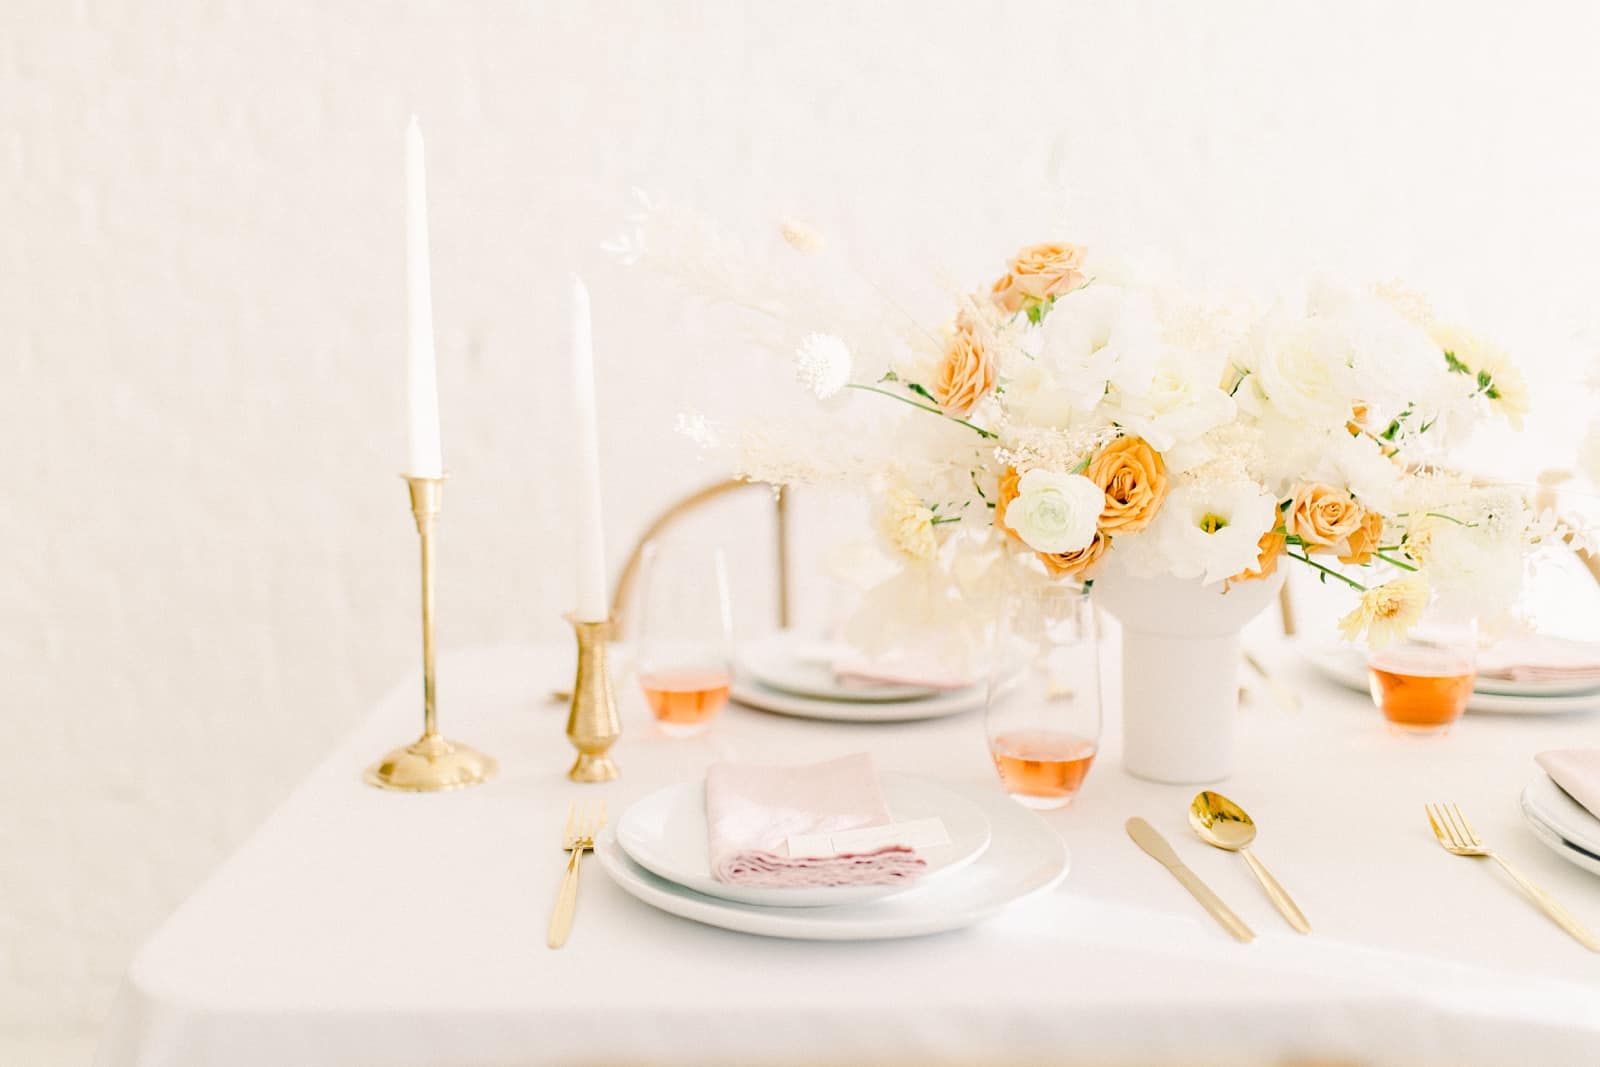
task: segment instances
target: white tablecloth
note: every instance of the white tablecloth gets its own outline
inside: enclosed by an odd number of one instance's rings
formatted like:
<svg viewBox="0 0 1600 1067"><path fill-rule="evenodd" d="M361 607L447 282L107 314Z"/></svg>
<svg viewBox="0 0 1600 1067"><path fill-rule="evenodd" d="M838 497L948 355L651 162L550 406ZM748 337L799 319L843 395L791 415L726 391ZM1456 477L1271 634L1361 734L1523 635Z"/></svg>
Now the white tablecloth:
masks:
<svg viewBox="0 0 1600 1067"><path fill-rule="evenodd" d="M501 758L502 777L487 787L439 796L388 795L361 784L360 769L417 728L417 681L398 686L373 715L150 940L136 958L100 1050L102 1067L263 1067L614 1064L1140 1063L1585 1064L1600 1062L1600 959L1571 942L1490 865L1448 856L1434 842L1421 809L1426 800L1460 801L1483 835L1586 922L1600 930L1600 882L1549 853L1521 823L1516 800L1541 748L1600 744L1597 717L1468 717L1443 741L1391 737L1366 701L1314 678L1279 649L1283 677L1309 698L1296 714L1258 697L1242 710L1240 770L1225 787L1261 824L1257 852L1297 898L1317 932L1304 938L1283 925L1239 858L1202 846L1185 828L1190 789L1133 780L1118 766L1115 716L1108 716L1104 751L1075 806L1047 816L1073 849L1073 871L1063 886L967 931L910 941L847 944L788 942L727 933L659 913L619 891L596 864L587 864L574 934L564 951L547 950L543 939L564 859L556 840L569 801L604 796L613 815L658 785L698 775L713 758L800 761L869 748L883 767L994 786L979 713L926 723L861 727L786 719L732 706L703 740L654 738L638 694L620 686L626 733L616 751L624 777L603 787L569 784L563 708L546 702L548 689L569 681L570 648L479 649L445 657L440 673L443 727ZM1121 828L1132 814L1146 816L1261 935L1255 945L1235 945Z"/></svg>

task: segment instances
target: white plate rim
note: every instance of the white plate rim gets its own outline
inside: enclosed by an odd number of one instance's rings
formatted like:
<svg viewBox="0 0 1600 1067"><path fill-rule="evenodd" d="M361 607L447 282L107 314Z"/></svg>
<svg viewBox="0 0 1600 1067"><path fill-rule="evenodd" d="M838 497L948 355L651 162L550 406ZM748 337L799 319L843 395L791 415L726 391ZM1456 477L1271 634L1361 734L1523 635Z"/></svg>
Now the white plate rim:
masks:
<svg viewBox="0 0 1600 1067"><path fill-rule="evenodd" d="M1521 796L1521 805L1525 814L1535 818L1572 847L1600 859L1600 821L1566 792L1546 773L1540 772L1525 787Z"/></svg>
<svg viewBox="0 0 1600 1067"><path fill-rule="evenodd" d="M968 712L983 706L986 700L986 686L978 685L967 689L941 693L924 699L858 702L803 697L773 689L743 675L736 675L730 690L730 699L752 709L798 718L850 722L906 722L947 717Z"/></svg>
<svg viewBox="0 0 1600 1067"><path fill-rule="evenodd" d="M930 879L942 878L978 861L992 842L992 829L985 811L969 798L943 784L922 776L890 773L880 777L893 810L895 793L910 788L942 794L958 805L967 807L982 823L981 840L966 852L909 883L896 885L796 888L744 887L719 883L708 873L687 881L682 870L675 870L659 856L653 856L637 845L631 849L627 843L630 814L638 819L648 803L672 803L662 798L667 794L704 789L701 781L688 780L666 785L634 801L615 822L615 835L619 848L634 863L663 880L699 894L740 903L770 907L793 908L829 907L877 900L926 887Z"/></svg>
<svg viewBox="0 0 1600 1067"><path fill-rule="evenodd" d="M761 936L803 940L844 941L897 939L940 933L971 926L1015 904L1058 887L1070 872L1071 853L1061 836L1039 816L1022 808L1002 792L980 794L975 791L965 794L990 815L992 832L1008 822L1012 830L1025 825L1031 840L1018 849L1031 867L1018 875L1025 882L1016 891L992 897L975 906L959 907L935 914L894 914L927 895L908 894L857 905L823 908L764 908L703 896L654 876L627 858L616 841L613 827L607 827L596 840L595 857L616 886L640 901L672 915L714 927ZM998 855L1006 850L991 846L970 869L952 874L947 886L973 878L974 870L999 863Z"/></svg>
<svg viewBox="0 0 1600 1067"><path fill-rule="evenodd" d="M1600 691L1571 695L1516 695L1473 691L1466 706L1468 712L1521 715L1590 712L1600 710ZM1369 689L1364 665L1358 676L1352 666L1353 661L1336 651L1309 641L1295 642L1301 657L1326 678L1354 691L1368 693Z"/></svg>
<svg viewBox="0 0 1600 1067"><path fill-rule="evenodd" d="M1524 789L1520 806L1523 817L1536 838L1563 859L1589 872L1600 875L1600 856L1578 844L1568 840L1557 827L1546 821L1542 812L1529 801L1529 795L1537 783L1532 783Z"/></svg>
<svg viewBox="0 0 1600 1067"><path fill-rule="evenodd" d="M736 672L773 691L808 699L847 703L891 703L925 699L938 695L942 690L929 686L890 683L856 688L837 683L826 690L820 687L796 682L793 677L784 678L762 665L761 658L785 654L793 656L794 652L788 646L808 643L822 648L834 643L793 630L782 630L765 636L742 642L735 653Z"/></svg>

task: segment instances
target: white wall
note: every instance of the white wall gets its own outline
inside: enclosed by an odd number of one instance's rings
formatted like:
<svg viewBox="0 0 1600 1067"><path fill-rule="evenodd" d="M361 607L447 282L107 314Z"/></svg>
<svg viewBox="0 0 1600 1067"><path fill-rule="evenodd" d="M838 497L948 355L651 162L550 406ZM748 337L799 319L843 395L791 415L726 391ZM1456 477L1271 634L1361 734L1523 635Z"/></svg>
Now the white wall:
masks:
<svg viewBox="0 0 1600 1067"><path fill-rule="evenodd" d="M8 0L0 9L0 540L0 676L7 754L0 776L0 1036L0 1061L44 1063L82 1051L133 948L414 658L413 539L399 481L403 326L401 126L415 108L429 134L436 294L449 485L441 595L446 645L561 636L572 548L560 274L584 269L596 296L611 555L673 494L712 475L670 428L680 407L727 408L766 381L760 356L716 337L659 283L612 266L595 248L626 212L630 185L674 193L741 225L796 212L832 231L924 309L936 270L980 282L1024 239L1052 236L1165 250L1184 271L1268 275L1317 269L1362 280L1401 274L1487 327L1525 360L1556 415L1531 433L1542 448L1571 446L1586 405L1575 390L1596 344L1600 69L1592 61L1600 14L1593 5L1006 3L787 4L289 3ZM1527 470L1556 455L1524 447L1506 465Z"/></svg>

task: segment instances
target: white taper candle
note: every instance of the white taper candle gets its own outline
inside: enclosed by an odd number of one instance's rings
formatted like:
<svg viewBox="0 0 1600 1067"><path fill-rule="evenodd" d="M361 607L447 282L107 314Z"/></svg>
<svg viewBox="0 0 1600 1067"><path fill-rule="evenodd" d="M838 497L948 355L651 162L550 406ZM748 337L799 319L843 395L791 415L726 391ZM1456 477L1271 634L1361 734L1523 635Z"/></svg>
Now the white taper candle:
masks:
<svg viewBox="0 0 1600 1067"><path fill-rule="evenodd" d="M572 277L572 354L576 432L576 489L578 545L576 567L577 599L575 613L577 620L588 622L603 621L609 617L606 588L597 413L593 358L591 314L588 289L575 273Z"/></svg>
<svg viewBox="0 0 1600 1067"><path fill-rule="evenodd" d="M443 473L439 414L437 373L432 313L424 146L418 120L412 115L406 131L406 232L408 323L407 376L408 424L408 452L406 473L417 477L441 477Z"/></svg>

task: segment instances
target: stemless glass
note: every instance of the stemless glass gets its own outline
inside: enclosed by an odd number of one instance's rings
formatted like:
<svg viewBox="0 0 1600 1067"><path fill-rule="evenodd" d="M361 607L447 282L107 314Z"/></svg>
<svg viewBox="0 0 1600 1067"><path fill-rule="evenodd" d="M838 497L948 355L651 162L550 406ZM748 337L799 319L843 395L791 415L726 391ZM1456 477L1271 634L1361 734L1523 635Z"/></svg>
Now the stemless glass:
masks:
<svg viewBox="0 0 1600 1067"><path fill-rule="evenodd" d="M1078 793L1097 753L1101 728L1101 695L1098 639L1095 616L1086 589L1074 583L1059 582L1011 595L1001 615L994 641L986 711L986 729L990 753L1004 789L1021 804L1038 810L1066 807Z"/></svg>
<svg viewBox="0 0 1600 1067"><path fill-rule="evenodd" d="M1444 734L1460 718L1473 691L1476 672L1477 629L1474 620L1452 617L1433 610L1425 614L1407 637L1367 656L1370 692L1373 700L1394 732L1423 736Z"/></svg>
<svg viewBox="0 0 1600 1067"><path fill-rule="evenodd" d="M691 736L705 731L727 702L731 683L732 621L726 562L722 548L652 544L646 547L637 674L645 696L662 732L670 736Z"/></svg>

